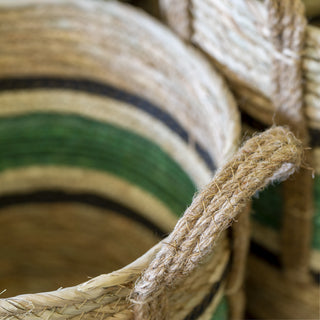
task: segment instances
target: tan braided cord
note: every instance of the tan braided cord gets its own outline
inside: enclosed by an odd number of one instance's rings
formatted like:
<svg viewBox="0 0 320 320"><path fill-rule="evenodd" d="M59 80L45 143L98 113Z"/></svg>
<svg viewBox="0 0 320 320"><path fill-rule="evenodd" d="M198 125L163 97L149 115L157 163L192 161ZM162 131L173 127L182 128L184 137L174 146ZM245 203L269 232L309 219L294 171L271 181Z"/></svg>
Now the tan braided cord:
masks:
<svg viewBox="0 0 320 320"><path fill-rule="evenodd" d="M174 230L162 245L160 250L152 262L142 275L140 280L136 284L131 300L135 303L135 319L151 319L155 320L168 319L167 300L167 293L186 277L196 269L199 264L215 247L215 243L221 232L227 228L246 205L249 199L259 190L266 186L270 181L286 178L301 164L302 156L302 145L288 130L278 127L270 130L249 140L222 169L218 171L213 180L206 188L195 197L191 205L186 211L184 215L178 222Z"/></svg>

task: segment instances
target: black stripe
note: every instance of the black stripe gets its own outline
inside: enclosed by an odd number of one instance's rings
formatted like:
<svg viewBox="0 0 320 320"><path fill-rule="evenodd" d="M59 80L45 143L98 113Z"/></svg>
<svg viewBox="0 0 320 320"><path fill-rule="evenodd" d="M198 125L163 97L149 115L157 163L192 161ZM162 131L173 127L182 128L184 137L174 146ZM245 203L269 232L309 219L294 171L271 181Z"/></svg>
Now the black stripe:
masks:
<svg viewBox="0 0 320 320"><path fill-rule="evenodd" d="M188 133L171 115L164 111L154 104L145 99L128 92L107 84L85 79L62 78L46 77L20 77L18 78L6 78L0 79L0 91L31 89L38 89L42 88L49 89L69 89L69 90L85 92L96 95L109 97L113 99L127 103L149 114L164 124L178 135L187 143L191 140ZM205 162L210 170L215 171L216 169L214 162L209 154L197 141L195 144L195 150Z"/></svg>
<svg viewBox="0 0 320 320"><path fill-rule="evenodd" d="M254 129L258 131L263 131L267 129L268 127L268 126L257 120L252 117L248 114L243 111L241 111L241 122L243 122L248 125Z"/></svg>
<svg viewBox="0 0 320 320"><path fill-rule="evenodd" d="M258 131L263 131L267 129L269 127L258 120L255 119L246 113L242 111L241 114L242 121L247 124L254 129ZM311 129L309 128L310 141L310 145L313 147L320 147L320 130L316 129Z"/></svg>
<svg viewBox="0 0 320 320"><path fill-rule="evenodd" d="M320 285L320 273L318 272L311 271L311 274L313 278L314 282Z"/></svg>
<svg viewBox="0 0 320 320"><path fill-rule="evenodd" d="M271 265L279 269L282 268L280 258L279 260L279 256L278 256L259 244L253 241L251 241L250 246L250 253L266 261Z"/></svg>
<svg viewBox="0 0 320 320"><path fill-rule="evenodd" d="M316 147L320 147L320 130L313 129L309 129L310 136L310 140L311 146Z"/></svg>
<svg viewBox="0 0 320 320"><path fill-rule="evenodd" d="M215 283L214 283L209 292L203 299L200 304L195 307L194 308L184 319L185 320L195 320L202 315L205 310L209 307L218 291L221 286L222 283L226 278L230 269L231 261L230 259L219 281Z"/></svg>
<svg viewBox="0 0 320 320"><path fill-rule="evenodd" d="M221 285L221 281L217 282L212 286L212 287L210 291L204 298L201 303L192 310L190 314L185 317L184 320L194 320L198 319L198 317L202 315L204 311L208 308L211 303L213 299L217 293Z"/></svg>
<svg viewBox="0 0 320 320"><path fill-rule="evenodd" d="M4 195L0 197L0 209L16 205L30 203L52 203L59 202L68 203L73 202L85 204L100 208L112 210L113 211L137 222L150 230L158 236L164 238L167 234L166 232L143 216L127 207L112 200L104 197L89 193L70 193L58 190L51 190L49 191L39 191L23 194Z"/></svg>
<svg viewBox="0 0 320 320"><path fill-rule="evenodd" d="M272 266L278 269L282 269L282 265L280 260L278 256L259 244L253 241L251 241L250 246L250 253L261 259L265 261ZM320 284L320 273L312 270L310 270L311 275L314 280L315 284Z"/></svg>

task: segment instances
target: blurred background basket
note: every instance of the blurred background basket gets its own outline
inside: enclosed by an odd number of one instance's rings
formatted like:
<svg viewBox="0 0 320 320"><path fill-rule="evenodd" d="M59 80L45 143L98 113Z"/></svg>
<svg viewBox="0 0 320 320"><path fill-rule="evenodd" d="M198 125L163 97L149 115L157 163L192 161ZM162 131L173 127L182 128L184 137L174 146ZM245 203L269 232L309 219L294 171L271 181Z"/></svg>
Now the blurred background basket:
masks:
<svg viewBox="0 0 320 320"><path fill-rule="evenodd" d="M311 176L311 169L304 169L291 181L268 189L254 202L252 220L252 242L247 285L248 292L249 312L254 318L282 319L287 318L314 319L319 317L320 246L319 167L320 94L320 31L317 17L320 13L320 1L304 1L309 21L306 20L304 6L301 1L284 1L266 0L234 1L196 0L186 1L162 0L160 2L166 21L182 38L193 43L207 54L209 60L226 76L241 109L245 135L253 130L262 129L275 123L289 125L304 142L306 148L312 146L312 153L305 163L305 167L315 167L315 180Z"/></svg>

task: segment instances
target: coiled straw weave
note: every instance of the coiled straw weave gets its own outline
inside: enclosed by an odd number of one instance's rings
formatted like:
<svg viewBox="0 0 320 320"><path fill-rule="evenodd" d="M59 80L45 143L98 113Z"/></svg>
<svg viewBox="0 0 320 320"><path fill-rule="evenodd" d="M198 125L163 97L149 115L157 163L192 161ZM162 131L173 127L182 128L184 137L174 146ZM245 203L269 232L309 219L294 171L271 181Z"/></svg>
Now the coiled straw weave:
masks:
<svg viewBox="0 0 320 320"><path fill-rule="evenodd" d="M164 27L141 12L116 2L94 1L53 1L53 0L0 1L0 217L2 246L0 267L1 287L0 315L0 319L72 319L111 318L128 319L133 316L133 303L128 300L136 281L162 246L162 241L145 255L136 259L171 232L179 216L191 202L194 194L211 180L214 172L230 159L237 149L240 132L240 119L234 99L223 80L195 50L187 46ZM242 280L248 241L247 216L244 212L232 232L223 232L217 242L214 254L207 254L204 262L173 290L169 319L202 318L239 318L243 310ZM239 298L236 309L235 297Z"/></svg>
<svg viewBox="0 0 320 320"><path fill-rule="evenodd" d="M97 316L104 318L116 317L130 320L132 314L130 310L132 306L127 299L130 288L134 287L132 294L135 318L140 319L175 319L177 303L175 297L178 288L184 285L185 277L192 277L205 266L198 263L206 257L217 250L218 238L222 231L227 228L239 212L245 207L248 200L255 192L274 180L284 179L294 172L301 163L302 157L302 145L287 129L275 128L248 141L224 167L220 169L211 183L195 197L192 204L178 223L170 236L152 249L144 256L132 264L119 271L93 279L77 287L64 289L49 293L21 296L0 301L1 318L19 317L26 319L37 317L55 319ZM143 272L138 282L133 285L142 270Z"/></svg>

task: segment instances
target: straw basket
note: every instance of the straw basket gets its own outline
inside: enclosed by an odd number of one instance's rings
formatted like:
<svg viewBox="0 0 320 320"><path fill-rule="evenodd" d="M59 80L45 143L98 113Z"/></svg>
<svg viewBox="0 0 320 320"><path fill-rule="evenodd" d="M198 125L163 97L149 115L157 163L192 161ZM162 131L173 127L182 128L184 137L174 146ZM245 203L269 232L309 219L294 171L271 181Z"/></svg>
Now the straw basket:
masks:
<svg viewBox="0 0 320 320"><path fill-rule="evenodd" d="M194 193L209 182L216 168L225 163L237 149L240 132L240 118L233 98L223 81L207 62L163 27L140 12L119 3L98 1L56 1L31 0L27 1L0 1L0 222L1 230L0 293L0 319L130 319L136 313L136 318L210 319L215 312L217 319L239 318L243 304L241 286L247 242L246 215L242 215L232 232L222 232L226 225L205 230L219 232L222 237L212 236L215 243L214 256L203 248L204 256L191 251L185 267L181 260L171 263L156 256L175 247L176 240L162 239L172 231L179 217L191 202ZM147 283L148 270L138 283L143 270L153 262L167 262L173 270L164 273L166 280L154 279L151 284L164 293L170 300L150 316L140 316L145 302L142 285ZM278 162L296 162L294 150ZM192 209L190 214L207 209L207 198L201 198L201 208ZM178 228L177 236L185 237L187 232ZM195 220L186 222L191 228ZM169 274L175 278L168 284ZM260 188L267 180L261 179ZM208 190L215 193L212 185ZM28 294L11 298L18 294Z"/></svg>
<svg viewBox="0 0 320 320"><path fill-rule="evenodd" d="M315 167L315 179L312 180L310 169L303 170L290 181L268 189L254 204L251 255L249 259L248 284L249 311L254 317L314 319L319 317L320 229L320 187L319 183L320 165L319 141L320 123L320 29L315 16L320 13L320 1L305 1L308 15L314 17L309 24L306 20L302 1L276 0L223 1L207 0L178 1L162 0L161 5L166 18L171 27L185 39L191 41L204 51L208 57L227 78L242 110L243 123L247 126L244 132L250 132L250 128L259 129L275 123L289 125L292 129L304 142L305 147L312 146L312 154L304 165ZM178 11L180 16L174 17Z"/></svg>

